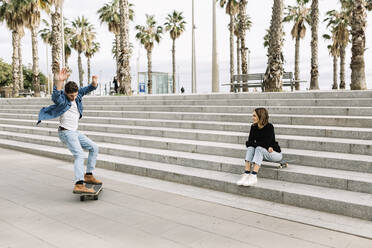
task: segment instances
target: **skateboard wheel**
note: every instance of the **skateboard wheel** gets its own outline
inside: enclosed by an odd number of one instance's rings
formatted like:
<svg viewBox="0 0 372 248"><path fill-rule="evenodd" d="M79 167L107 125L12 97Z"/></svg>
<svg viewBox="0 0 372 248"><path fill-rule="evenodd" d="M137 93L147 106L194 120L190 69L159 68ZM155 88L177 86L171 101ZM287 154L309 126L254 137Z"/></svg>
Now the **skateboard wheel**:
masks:
<svg viewBox="0 0 372 248"><path fill-rule="evenodd" d="M85 201L85 197L84 196L80 196L80 201Z"/></svg>
<svg viewBox="0 0 372 248"><path fill-rule="evenodd" d="M93 199L96 200L98 200L98 195L95 195Z"/></svg>

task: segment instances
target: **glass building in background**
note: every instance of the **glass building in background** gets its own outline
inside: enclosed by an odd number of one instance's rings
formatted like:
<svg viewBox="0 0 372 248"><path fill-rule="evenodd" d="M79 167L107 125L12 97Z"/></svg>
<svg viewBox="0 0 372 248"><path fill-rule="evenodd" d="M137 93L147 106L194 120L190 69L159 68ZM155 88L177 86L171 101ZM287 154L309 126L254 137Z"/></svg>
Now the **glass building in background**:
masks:
<svg viewBox="0 0 372 248"><path fill-rule="evenodd" d="M152 94L168 94L172 93L173 84L172 75L173 74L162 72L152 72ZM147 85L148 81L148 73L146 72L139 72L138 74L137 91L138 94L146 94L148 93L148 89ZM178 87L176 87L177 91L178 93Z"/></svg>

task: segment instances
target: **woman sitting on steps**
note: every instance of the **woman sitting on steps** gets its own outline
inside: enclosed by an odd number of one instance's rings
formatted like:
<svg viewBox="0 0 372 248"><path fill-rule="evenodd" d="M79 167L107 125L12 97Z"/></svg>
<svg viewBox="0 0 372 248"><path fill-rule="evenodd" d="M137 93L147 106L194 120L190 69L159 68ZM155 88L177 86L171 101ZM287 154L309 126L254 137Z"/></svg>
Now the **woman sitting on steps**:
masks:
<svg viewBox="0 0 372 248"><path fill-rule="evenodd" d="M236 185L251 186L257 184L257 174L259 170L263 160L271 162L278 162L282 160L283 156L280 147L278 143L275 139L274 126L268 122L269 117L268 112L265 108L258 108L253 112L252 119L253 123L250 130L248 141L246 141L247 152L245 159L245 171Z"/></svg>

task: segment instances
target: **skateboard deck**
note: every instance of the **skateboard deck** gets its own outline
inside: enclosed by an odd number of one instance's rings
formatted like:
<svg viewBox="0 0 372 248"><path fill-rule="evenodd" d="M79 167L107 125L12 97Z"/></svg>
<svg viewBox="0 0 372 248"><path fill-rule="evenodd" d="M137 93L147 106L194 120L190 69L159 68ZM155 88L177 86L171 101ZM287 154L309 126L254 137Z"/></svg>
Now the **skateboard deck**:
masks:
<svg viewBox="0 0 372 248"><path fill-rule="evenodd" d="M84 185L88 188L92 188L96 191L95 192L94 194L82 193L80 195L80 201L86 201L84 200L88 199L98 200L99 195L102 191L103 187L102 183L101 185L95 185L86 183L88 184Z"/></svg>
<svg viewBox="0 0 372 248"><path fill-rule="evenodd" d="M281 161L277 162L271 162L265 161L264 165L271 167L275 167L280 169L285 168L289 167L288 166L288 163L292 162L286 159L282 159Z"/></svg>

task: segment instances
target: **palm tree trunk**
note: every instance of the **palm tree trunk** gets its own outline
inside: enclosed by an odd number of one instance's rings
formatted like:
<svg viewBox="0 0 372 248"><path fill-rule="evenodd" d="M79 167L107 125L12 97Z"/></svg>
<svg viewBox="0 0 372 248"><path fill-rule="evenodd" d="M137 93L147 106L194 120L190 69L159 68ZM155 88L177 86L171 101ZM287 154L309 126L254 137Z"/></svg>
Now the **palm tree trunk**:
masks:
<svg viewBox="0 0 372 248"><path fill-rule="evenodd" d="M318 63L318 31L319 15L319 11L318 0L312 0L311 13L311 29L312 33L311 48L311 71L310 90L315 90L319 89L318 76L319 78Z"/></svg>
<svg viewBox="0 0 372 248"><path fill-rule="evenodd" d="M350 66L352 71L351 74L351 84L350 86L351 90L363 90L367 89L366 85L365 70L365 65L364 56L365 46L366 14L366 0L355 0L353 9L352 13L352 17L351 24L352 28L351 32L352 36L352 55L351 62Z"/></svg>
<svg viewBox="0 0 372 248"><path fill-rule="evenodd" d="M241 46L240 50L241 54L241 62L242 74L246 74L248 73L247 54L247 49L245 46L246 27L245 27L241 25L240 36L240 40ZM239 15L242 23L246 24L246 19L247 17L246 12L247 0L241 0L239 6ZM243 87L243 92L248 92L248 88L245 84Z"/></svg>
<svg viewBox="0 0 372 248"><path fill-rule="evenodd" d="M340 49L340 89L345 89L346 85L345 80L345 48L346 50L345 46L341 46Z"/></svg>
<svg viewBox="0 0 372 248"><path fill-rule="evenodd" d="M19 57L19 89L22 90L24 89L24 81L23 68L22 51L22 46L21 41L22 37L20 35L19 44L19 48L18 46L19 52L18 51Z"/></svg>
<svg viewBox="0 0 372 248"><path fill-rule="evenodd" d="M149 50L147 50L148 69L148 94L152 94L152 52L149 48Z"/></svg>
<svg viewBox="0 0 372 248"><path fill-rule="evenodd" d="M116 49L116 64L117 62L116 75L118 76L116 76L118 83L119 86L123 84L122 83L120 80L121 80L120 75L120 66L121 66L119 58L120 54L120 35L118 34L119 35L115 35Z"/></svg>
<svg viewBox="0 0 372 248"><path fill-rule="evenodd" d="M87 68L88 80L88 84L90 84L91 69L91 62L90 57L87 57Z"/></svg>
<svg viewBox="0 0 372 248"><path fill-rule="evenodd" d="M132 95L131 85L130 62L130 55L131 57L129 38L129 5L128 0L119 0L120 10L120 53L119 60L121 65L120 68L120 76L121 80L118 82L123 82L120 86L120 92L128 95Z"/></svg>
<svg viewBox="0 0 372 248"><path fill-rule="evenodd" d="M240 59L240 40L238 36L236 40L237 45L236 50L237 48L237 74L241 74ZM241 90L241 88L239 88L238 91L239 93Z"/></svg>
<svg viewBox="0 0 372 248"><path fill-rule="evenodd" d="M300 39L299 34L296 38L295 47L295 63L294 76L295 80L299 80L300 76L299 66L300 52ZM299 82L296 82L295 85L295 89L298 90L300 89L300 85Z"/></svg>
<svg viewBox="0 0 372 248"><path fill-rule="evenodd" d="M283 34L282 22L283 18L283 0L274 0L274 4L272 10L272 18L270 28L270 36L268 54L268 65L265 73L264 80L264 91L281 91L282 89L283 60L282 50Z"/></svg>
<svg viewBox="0 0 372 248"><path fill-rule="evenodd" d="M173 85L173 89L172 90L174 95L176 92L176 63L175 50L176 52L175 47L175 39L173 39L172 48L172 70L173 72L172 77Z"/></svg>
<svg viewBox="0 0 372 248"><path fill-rule="evenodd" d="M78 65L79 79L79 83L80 87L83 87L83 74L84 74L82 65L81 52L78 52Z"/></svg>
<svg viewBox="0 0 372 248"><path fill-rule="evenodd" d="M332 89L338 89L338 60L337 56L333 56L333 84Z"/></svg>
<svg viewBox="0 0 372 248"><path fill-rule="evenodd" d="M37 27L31 27L32 48L32 57L33 61L32 72L32 84L35 96L36 97L40 97L40 85L39 72L38 53L38 48L37 31Z"/></svg>
<svg viewBox="0 0 372 248"><path fill-rule="evenodd" d="M13 91L13 97L18 97L19 95L19 67L20 69L19 64L19 34L17 31L13 31L12 34L12 45L13 49L12 64L12 71Z"/></svg>
<svg viewBox="0 0 372 248"><path fill-rule="evenodd" d="M234 67L234 17L231 13L230 16L230 28L229 26L230 32L230 83L233 83ZM230 92L233 92L234 90L234 88L231 84L230 88Z"/></svg>
<svg viewBox="0 0 372 248"><path fill-rule="evenodd" d="M53 80L53 84L57 84L56 83L58 79L58 74L60 70L60 66L61 46L61 16L59 12L59 8L56 8L54 13L52 15L52 66Z"/></svg>

